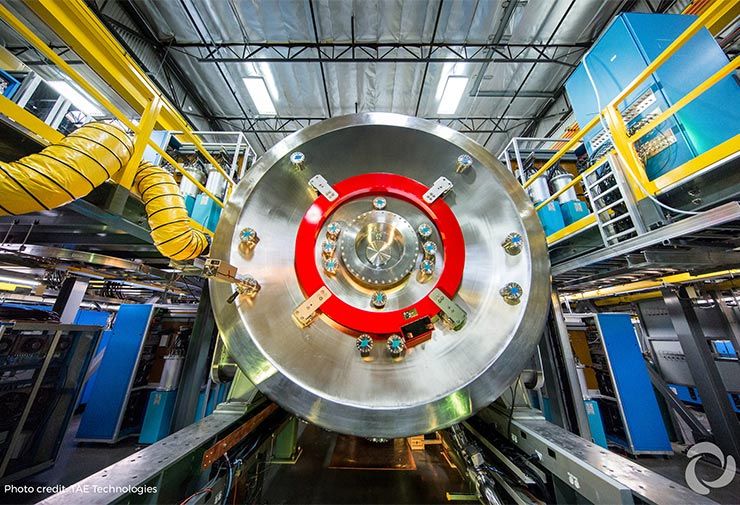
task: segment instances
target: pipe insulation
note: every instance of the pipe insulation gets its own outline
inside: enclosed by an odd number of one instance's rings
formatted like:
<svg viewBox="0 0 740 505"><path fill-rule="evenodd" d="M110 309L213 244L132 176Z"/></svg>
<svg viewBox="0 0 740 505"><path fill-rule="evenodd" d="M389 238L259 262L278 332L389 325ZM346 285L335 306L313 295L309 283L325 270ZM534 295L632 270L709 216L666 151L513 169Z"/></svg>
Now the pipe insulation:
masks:
<svg viewBox="0 0 740 505"><path fill-rule="evenodd" d="M2 195L0 202L0 216L17 215L55 209L85 196L126 166L133 152L133 143L127 134L117 127L104 123L89 123L39 152L9 163L0 162L0 188ZM164 169L147 162L141 162L134 179L134 189L144 202L154 244L162 255L180 261L192 259L203 253L208 246L208 241L204 233L191 226L183 198L172 175Z"/></svg>

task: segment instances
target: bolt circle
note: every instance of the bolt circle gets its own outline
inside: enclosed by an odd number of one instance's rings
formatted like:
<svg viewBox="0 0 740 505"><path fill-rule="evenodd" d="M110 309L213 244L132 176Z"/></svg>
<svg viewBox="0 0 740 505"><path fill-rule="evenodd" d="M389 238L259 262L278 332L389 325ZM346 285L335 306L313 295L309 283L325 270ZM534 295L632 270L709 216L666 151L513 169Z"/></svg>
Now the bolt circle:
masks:
<svg viewBox="0 0 740 505"><path fill-rule="evenodd" d="M373 207L377 210L382 210L386 208L387 202L386 198L382 197L378 197L374 198L372 203Z"/></svg>
<svg viewBox="0 0 740 505"><path fill-rule="evenodd" d="M336 240L341 232L341 224L338 222L332 222L327 225L326 232L327 238L331 240Z"/></svg>
<svg viewBox="0 0 740 505"><path fill-rule="evenodd" d="M417 231L420 236L421 237L426 240L427 239L432 235L433 231L433 230L430 224L427 223L423 223L418 226Z"/></svg>
<svg viewBox="0 0 740 505"><path fill-rule="evenodd" d="M372 337L368 334L365 333L358 336L355 343L357 349L361 354L365 355L369 353L372 349L374 344Z"/></svg>
<svg viewBox="0 0 740 505"><path fill-rule="evenodd" d="M328 258L333 256L336 250L336 242L331 240L323 240L321 246L321 250L323 255Z"/></svg>
<svg viewBox="0 0 740 505"><path fill-rule="evenodd" d="M335 274L338 269L339 263L337 259L333 257L323 260L323 267L326 273L331 274Z"/></svg>
<svg viewBox="0 0 740 505"><path fill-rule="evenodd" d="M429 276L433 274L435 269L435 265L433 261L425 259L421 263L419 269L422 274L425 275Z"/></svg>
<svg viewBox="0 0 740 505"><path fill-rule="evenodd" d="M510 282L503 287L500 291L501 295L508 304L513 305L520 303L521 298L523 294L523 289L519 284L514 282Z"/></svg>
<svg viewBox="0 0 740 505"><path fill-rule="evenodd" d="M435 256L437 252L437 244L432 241L425 241L422 247L425 257L430 258Z"/></svg>
<svg viewBox="0 0 740 505"><path fill-rule="evenodd" d="M522 251L523 247L523 239L521 235L516 232L511 232L505 239L501 244L504 249L508 254L513 255L518 255Z"/></svg>
<svg viewBox="0 0 740 505"><path fill-rule="evenodd" d="M387 296L384 292L380 291L375 291L372 295L371 299L371 303L373 307L380 309L386 306L387 300Z"/></svg>
<svg viewBox="0 0 740 505"><path fill-rule="evenodd" d="M405 341L400 335L396 334L392 334L387 340L386 345L387 350L392 356L397 357L403 353L406 348Z"/></svg>
<svg viewBox="0 0 740 505"><path fill-rule="evenodd" d="M247 228L242 229L240 233L240 239L241 243L247 246L252 247L258 243L259 239L256 230L250 227L245 227Z"/></svg>

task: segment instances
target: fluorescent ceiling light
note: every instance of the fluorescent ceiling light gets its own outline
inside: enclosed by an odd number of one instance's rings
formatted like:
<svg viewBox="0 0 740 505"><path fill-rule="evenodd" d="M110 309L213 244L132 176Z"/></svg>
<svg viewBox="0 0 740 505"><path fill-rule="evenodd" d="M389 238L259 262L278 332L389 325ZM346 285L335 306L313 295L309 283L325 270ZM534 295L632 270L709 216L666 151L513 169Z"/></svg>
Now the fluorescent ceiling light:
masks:
<svg viewBox="0 0 740 505"><path fill-rule="evenodd" d="M262 77L246 77L242 79L256 107L259 114L266 115L276 115L276 110L264 80Z"/></svg>
<svg viewBox="0 0 740 505"><path fill-rule="evenodd" d="M437 111L438 114L454 114L467 87L468 77L460 76L449 76L447 79L442 97L439 103Z"/></svg>
<svg viewBox="0 0 740 505"><path fill-rule="evenodd" d="M40 282L29 279L20 278L4 276L0 276L0 282L3 282L18 285L34 287L39 285Z"/></svg>
<svg viewBox="0 0 740 505"><path fill-rule="evenodd" d="M79 110L87 115L99 117L106 115L88 99L75 89L68 83L64 81L48 81L48 84L54 88L62 96L67 99Z"/></svg>

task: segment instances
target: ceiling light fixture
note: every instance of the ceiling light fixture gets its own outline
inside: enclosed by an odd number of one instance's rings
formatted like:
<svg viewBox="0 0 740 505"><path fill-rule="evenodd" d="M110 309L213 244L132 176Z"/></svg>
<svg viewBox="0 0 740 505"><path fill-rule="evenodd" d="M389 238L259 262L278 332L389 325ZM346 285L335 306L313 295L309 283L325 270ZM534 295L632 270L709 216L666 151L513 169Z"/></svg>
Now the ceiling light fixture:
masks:
<svg viewBox="0 0 740 505"><path fill-rule="evenodd" d="M438 114L454 114L457 110L460 101L467 87L468 77L460 76L449 76L447 79L442 97L439 103L437 111Z"/></svg>
<svg viewBox="0 0 740 505"><path fill-rule="evenodd" d="M264 115L276 115L276 110L264 80L262 77L245 77L243 80L249 94L256 107L259 114Z"/></svg>
<svg viewBox="0 0 740 505"><path fill-rule="evenodd" d="M80 111L90 116L99 117L105 115L100 108L97 107L81 93L75 89L68 83L64 81L48 81L48 84L58 92L63 97L68 100Z"/></svg>

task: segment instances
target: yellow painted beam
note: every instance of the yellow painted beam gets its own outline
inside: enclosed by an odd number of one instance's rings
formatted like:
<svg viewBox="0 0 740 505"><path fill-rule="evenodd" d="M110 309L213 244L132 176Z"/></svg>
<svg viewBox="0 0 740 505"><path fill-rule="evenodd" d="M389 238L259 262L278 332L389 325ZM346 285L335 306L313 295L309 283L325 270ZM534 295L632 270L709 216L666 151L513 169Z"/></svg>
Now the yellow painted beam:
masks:
<svg viewBox="0 0 740 505"><path fill-rule="evenodd" d="M680 182L690 176L707 168L720 161L740 152L740 133L724 142L688 161L682 165L659 177L653 181L655 188L655 195L669 190L674 185Z"/></svg>
<svg viewBox="0 0 740 505"><path fill-rule="evenodd" d="M693 89L687 94L653 119L647 124L641 128L630 137L630 142L634 143L643 137L651 131L658 125L673 115L714 85L740 67L740 56L737 56L709 78Z"/></svg>
<svg viewBox="0 0 740 505"><path fill-rule="evenodd" d="M57 142L63 138L62 134L31 113L4 96L0 95L0 113L13 121L35 135L46 144Z"/></svg>
<svg viewBox="0 0 740 505"><path fill-rule="evenodd" d="M574 301L605 297L618 295L653 289L672 284L680 284L705 280L726 276L736 276L740 273L740 269L732 269L697 275L693 275L688 272L679 273L653 280L640 281L568 295L564 297L569 301Z"/></svg>
<svg viewBox="0 0 740 505"><path fill-rule="evenodd" d="M25 4L46 24L53 29L57 36L72 50L139 114L143 114L152 99L158 96L162 101L162 107L157 122L163 129L173 131L182 131L186 138L196 146L210 164L231 184L236 183L212 155L206 151L200 139L194 135L188 122L171 103L164 98L158 88L101 22L83 0L24 0ZM90 91L91 85L84 85L75 79L78 83L106 108L131 129L137 132L137 127L133 127L127 117L125 121L114 111L115 107L96 90ZM59 57L40 40L35 41L29 38L27 33L21 34L72 77L71 68L63 62L66 68L58 63ZM55 58L40 48L37 42L41 43Z"/></svg>
<svg viewBox="0 0 740 505"><path fill-rule="evenodd" d="M592 213L565 227L552 234L547 237L547 244L551 245L561 240L566 237L573 235L590 226L596 223L596 215Z"/></svg>
<svg viewBox="0 0 740 505"><path fill-rule="evenodd" d="M116 181L117 183L127 189L131 188L146 148L150 139L162 106L162 101L159 97L155 97L147 106L142 115L139 125L139 129L134 140L134 149L130 159L125 168L117 174Z"/></svg>
<svg viewBox="0 0 740 505"><path fill-rule="evenodd" d="M660 298L663 294L659 291L648 291L650 292L645 292L628 295L609 297L596 300L593 302L597 306L607 306L620 305L648 299Z"/></svg>
<svg viewBox="0 0 740 505"><path fill-rule="evenodd" d="M702 14L675 40L654 60L625 88L610 102L610 105L615 106L625 100L643 82L657 69L662 65L686 43L690 39L703 28L710 26L716 26L740 4L740 0L721 0L715 2Z"/></svg>
<svg viewBox="0 0 740 505"><path fill-rule="evenodd" d="M595 116L591 121L580 130L556 153L534 174L522 185L525 189L531 185L534 181L548 170L564 155L575 147L581 140L599 121L599 116Z"/></svg>

